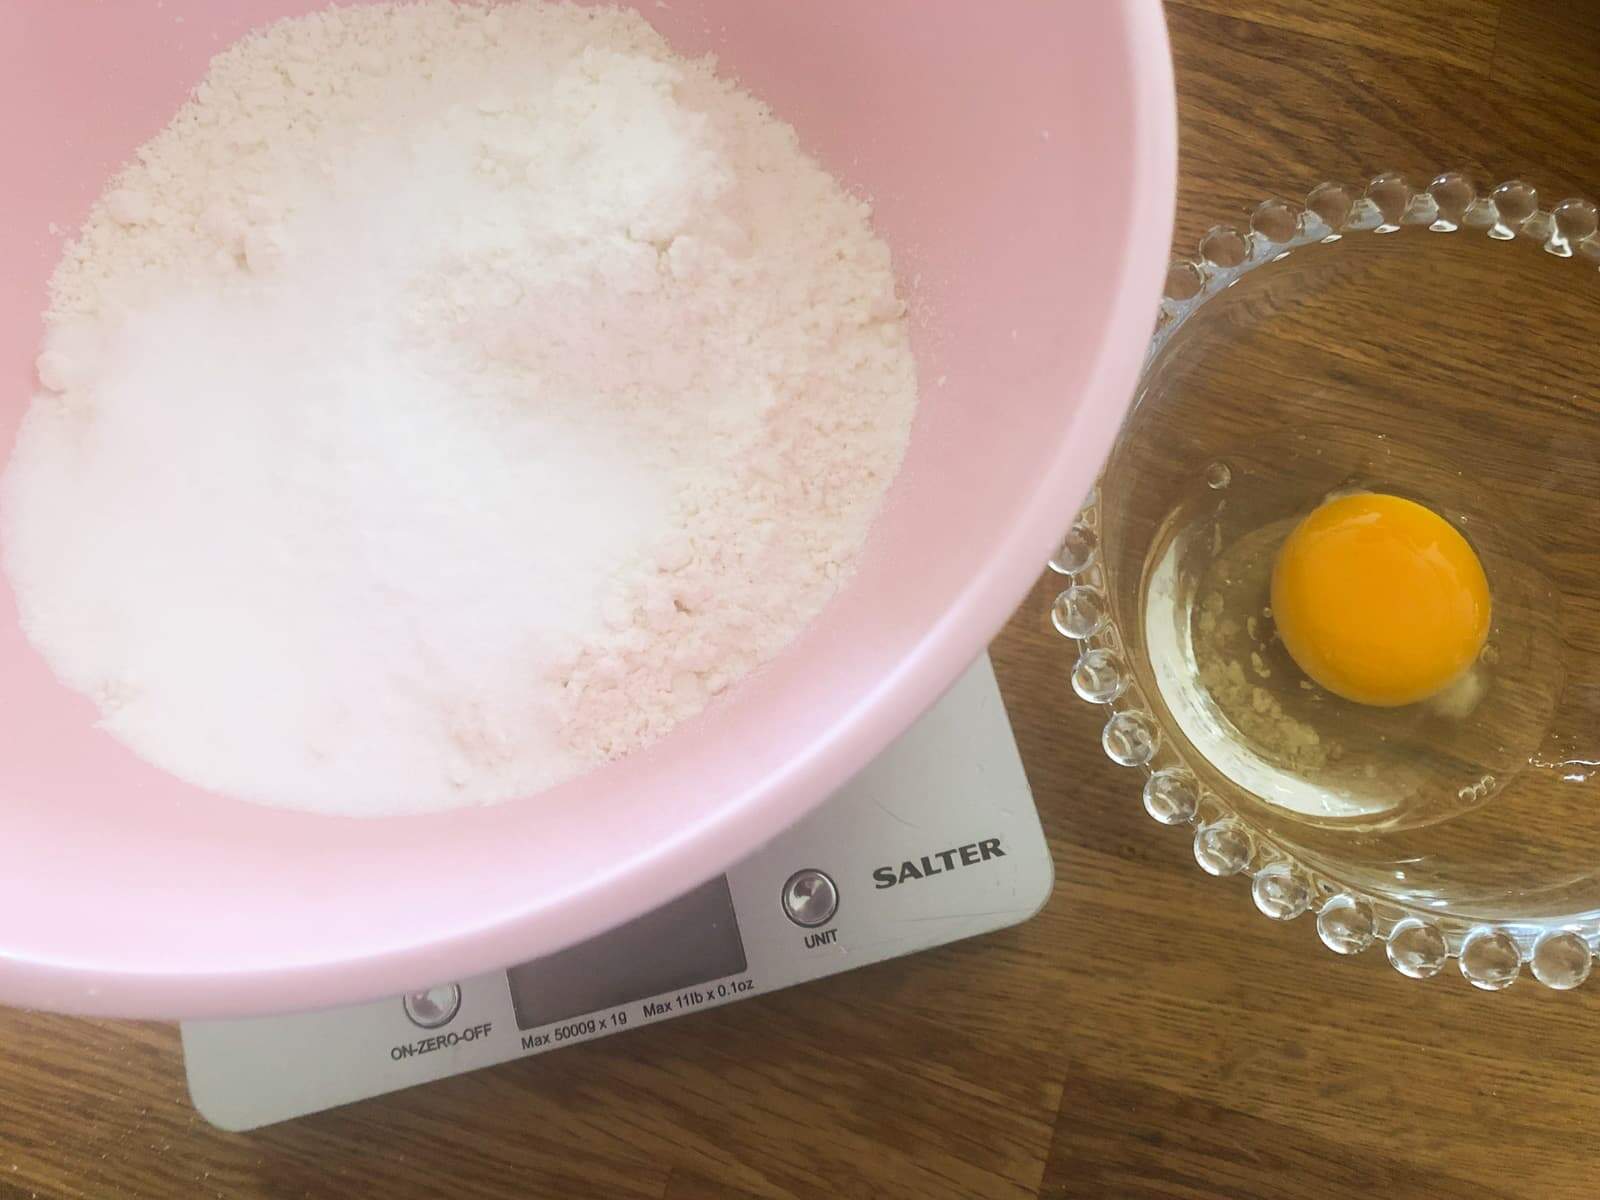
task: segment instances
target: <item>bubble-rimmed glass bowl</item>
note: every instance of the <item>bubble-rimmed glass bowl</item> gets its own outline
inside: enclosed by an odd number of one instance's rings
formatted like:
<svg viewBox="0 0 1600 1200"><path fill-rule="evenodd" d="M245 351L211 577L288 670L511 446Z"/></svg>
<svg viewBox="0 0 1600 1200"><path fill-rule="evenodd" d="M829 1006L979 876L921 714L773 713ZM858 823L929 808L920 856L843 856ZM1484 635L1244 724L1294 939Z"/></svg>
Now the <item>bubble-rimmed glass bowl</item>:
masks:
<svg viewBox="0 0 1600 1200"><path fill-rule="evenodd" d="M1600 238L1595 205L1575 198L1547 206L1520 180L1482 189L1455 172L1426 184L1386 172L1359 188L1324 182L1298 204L1275 198L1256 207L1244 228L1213 227L1192 257L1175 259L1136 402L1100 481L1049 565L1066 579L1050 616L1078 651L1070 684L1079 697L1107 710L1102 744L1110 759L1142 773L1144 807L1161 824L1191 828L1196 863L1213 876L1248 874L1257 909L1278 921L1310 914L1326 947L1350 955L1382 942L1395 969L1413 979L1436 975L1453 956L1466 980L1486 991L1510 986L1524 969L1553 989L1583 983L1600 939L1600 336ZM1422 500L1462 530L1484 561L1496 610L1487 648L1460 705L1359 711L1301 681L1273 635L1270 607L1233 612L1228 605L1263 595L1259 571L1292 521L1327 496L1348 489L1390 491ZM1224 626L1243 648L1230 676L1202 659L1198 630Z"/></svg>

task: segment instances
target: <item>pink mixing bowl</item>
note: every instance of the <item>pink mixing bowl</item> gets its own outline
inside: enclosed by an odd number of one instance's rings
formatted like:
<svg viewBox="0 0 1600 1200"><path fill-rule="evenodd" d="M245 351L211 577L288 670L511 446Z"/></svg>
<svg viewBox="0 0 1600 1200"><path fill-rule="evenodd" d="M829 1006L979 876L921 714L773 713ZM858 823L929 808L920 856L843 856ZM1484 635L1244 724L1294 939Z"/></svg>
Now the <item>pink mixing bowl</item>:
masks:
<svg viewBox="0 0 1600 1200"><path fill-rule="evenodd" d="M916 314L923 397L910 452L859 574L794 648L716 710L647 751L546 794L486 809L383 820L336 819L262 808L199 791L143 763L97 727L91 704L59 685L20 633L9 589L0 606L0 1002L81 1012L169 1018L263 1013L363 1000L503 966L602 932L727 867L815 806L913 721L982 649L1023 596L1100 466L1130 396L1158 302L1175 196L1174 90L1159 0L807 0L677 0L639 7L683 52L708 52L798 128L809 148L874 203ZM0 5L0 140L7 166L0 231L0 447L9 445L32 392L44 286L62 244L116 166L167 121L217 49L263 21L319 7L313 0L16 0Z"/></svg>

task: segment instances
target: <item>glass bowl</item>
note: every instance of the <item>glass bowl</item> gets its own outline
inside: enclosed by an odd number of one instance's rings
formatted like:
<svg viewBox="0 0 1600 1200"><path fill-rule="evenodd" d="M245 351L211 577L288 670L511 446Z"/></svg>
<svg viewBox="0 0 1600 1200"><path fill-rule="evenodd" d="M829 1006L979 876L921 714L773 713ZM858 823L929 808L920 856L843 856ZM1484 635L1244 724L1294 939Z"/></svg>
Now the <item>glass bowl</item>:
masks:
<svg viewBox="0 0 1600 1200"><path fill-rule="evenodd" d="M1256 207L1244 228L1213 227L1192 257L1176 258L1134 405L1097 486L1049 565L1067 579L1051 613L1056 628L1078 646L1070 682L1081 699L1105 707L1104 752L1142 775L1144 806L1159 823L1192 829L1195 860L1212 876L1248 876L1257 908L1277 921L1311 915L1322 943L1345 955L1382 943L1394 968L1413 979L1435 975L1454 957L1467 981L1487 991L1509 986L1524 970L1556 990L1583 983L1600 939L1600 344L1600 237L1594 204L1574 198L1549 205L1520 180L1483 190L1456 172L1422 185L1387 172L1360 189L1324 182L1298 204L1274 198ZM1303 677L1276 637L1268 582L1277 548L1298 519L1326 498L1353 491L1385 492L1421 501L1467 537L1487 575L1494 614L1481 656L1453 688L1424 703L1377 709L1345 702Z"/></svg>

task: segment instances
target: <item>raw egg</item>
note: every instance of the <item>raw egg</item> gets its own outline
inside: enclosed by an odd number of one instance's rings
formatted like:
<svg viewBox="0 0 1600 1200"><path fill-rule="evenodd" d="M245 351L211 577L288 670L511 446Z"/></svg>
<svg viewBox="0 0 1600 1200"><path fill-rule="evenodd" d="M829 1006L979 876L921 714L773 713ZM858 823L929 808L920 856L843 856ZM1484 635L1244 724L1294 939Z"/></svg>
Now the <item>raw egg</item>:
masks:
<svg viewBox="0 0 1600 1200"><path fill-rule="evenodd" d="M1271 580L1271 605L1279 636L1292 659L1313 681L1332 693L1367 706L1396 707L1424 700L1458 680L1479 656L1490 628L1491 606L1487 579L1476 552L1456 528L1425 506L1394 495L1353 493L1324 502L1295 528L1278 551Z"/></svg>

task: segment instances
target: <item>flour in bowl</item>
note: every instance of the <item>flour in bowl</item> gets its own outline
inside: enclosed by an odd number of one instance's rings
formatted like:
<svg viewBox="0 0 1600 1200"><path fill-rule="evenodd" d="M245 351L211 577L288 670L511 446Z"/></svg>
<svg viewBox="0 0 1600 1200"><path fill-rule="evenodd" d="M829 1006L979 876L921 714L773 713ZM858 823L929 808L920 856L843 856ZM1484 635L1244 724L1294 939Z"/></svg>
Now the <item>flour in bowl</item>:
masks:
<svg viewBox="0 0 1600 1200"><path fill-rule="evenodd" d="M275 24L223 51L182 110L110 185L55 272L36 396L2 481L3 557L27 634L64 682L96 700L106 728L147 760L205 788L281 807L363 815L426 811L529 795L653 741L784 648L848 578L905 451L916 401L915 369L887 248L872 232L869 212L802 150L794 131L704 61L683 60L634 12L529 2L488 7L430 0L335 9Z"/></svg>

